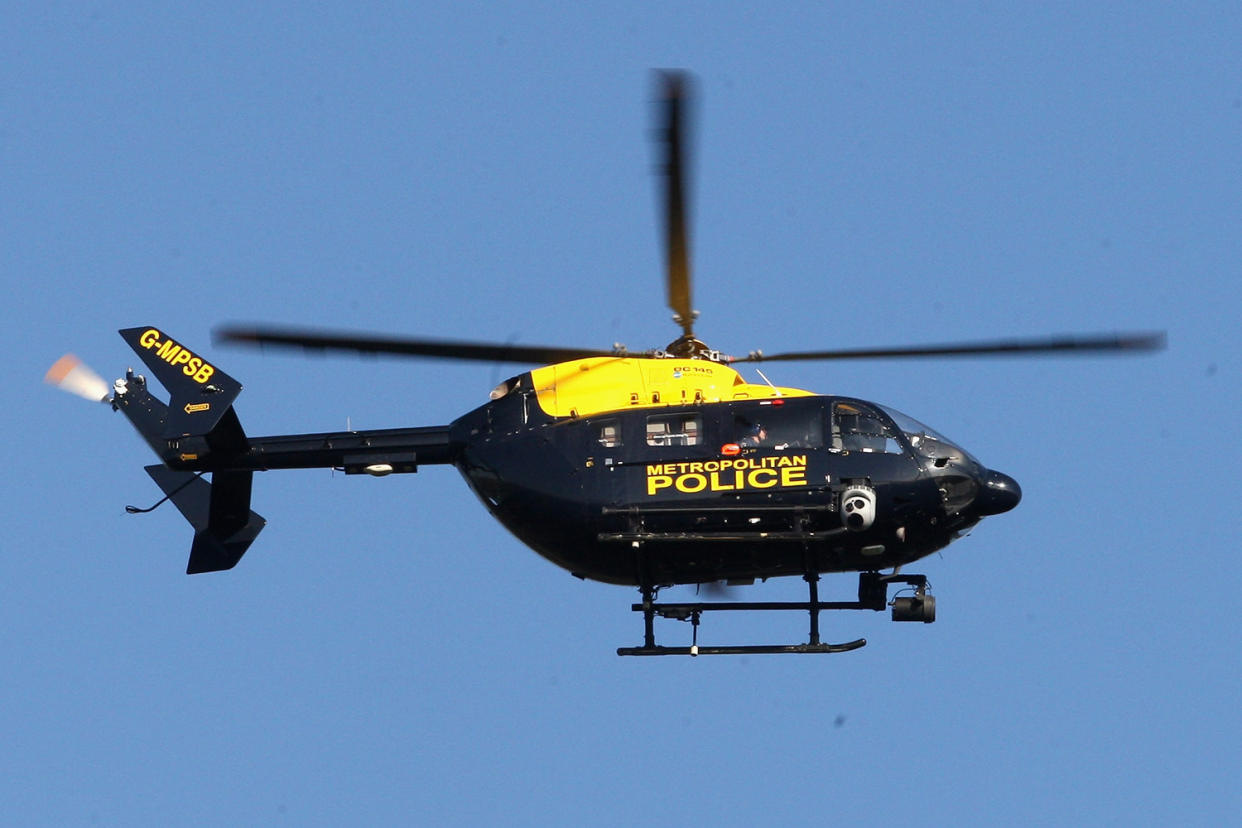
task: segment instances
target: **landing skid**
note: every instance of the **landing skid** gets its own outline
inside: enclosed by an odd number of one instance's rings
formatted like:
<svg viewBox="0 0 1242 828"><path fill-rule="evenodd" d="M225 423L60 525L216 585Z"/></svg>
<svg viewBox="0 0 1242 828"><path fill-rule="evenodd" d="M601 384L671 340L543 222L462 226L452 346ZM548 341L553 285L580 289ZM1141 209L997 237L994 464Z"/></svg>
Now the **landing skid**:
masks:
<svg viewBox="0 0 1242 828"><path fill-rule="evenodd" d="M892 621L932 623L935 619L935 598L927 594L926 577L921 575L883 575L873 572L859 574L858 601L827 602L818 600L818 575L806 575L810 599L805 602L736 602L660 603L654 601L658 588L641 587L643 601L630 606L632 610L644 614L644 642L642 646L617 648L618 656L710 655L830 653L848 652L865 646L866 639L834 644L820 642L819 613L824 610L864 610L881 611L888 605L887 588L889 583L903 583L915 588L914 597L895 598L892 604ZM696 642L702 613L721 611L789 611L803 611L809 614L809 642L783 645L736 645L732 646L700 645ZM672 647L655 644L654 620L657 615L664 618L691 622L692 642L690 646Z"/></svg>
<svg viewBox="0 0 1242 828"><path fill-rule="evenodd" d="M667 647L663 646L618 648L618 655L639 656L683 655L695 656L708 655L782 654L787 653L832 653L845 652L863 647L866 643L866 639L859 639L855 641L839 644L751 645L725 646L692 645L688 647Z"/></svg>

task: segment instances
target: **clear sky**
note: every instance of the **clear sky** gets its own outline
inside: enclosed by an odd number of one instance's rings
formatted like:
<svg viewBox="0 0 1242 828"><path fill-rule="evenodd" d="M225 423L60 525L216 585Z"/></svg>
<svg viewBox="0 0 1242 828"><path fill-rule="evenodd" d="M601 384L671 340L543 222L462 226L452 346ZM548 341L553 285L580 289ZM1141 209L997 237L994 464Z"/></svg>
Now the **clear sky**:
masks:
<svg viewBox="0 0 1242 828"><path fill-rule="evenodd" d="M20 3L0 14L0 274L5 290L5 488L0 576L0 821L13 824L825 824L1219 824L1241 809L1237 574L1242 242L1242 17L1236 3L791 4L675 3ZM113 379L136 361L115 330L155 324L203 351L247 386L236 407L250 434L443 424L481 403L509 366L271 355L210 345L214 325L253 320L581 347L661 347L677 334L664 306L652 126L652 67L688 67L699 78L692 228L698 333L722 351L796 350L1088 331L1168 329L1170 349L1149 357L771 365L772 382L875 399L924 420L1023 484L1024 502L913 569L929 574L940 606L935 625L892 625L882 613L826 614L826 639L868 638L866 649L834 656L622 660L614 648L640 643L633 590L578 581L526 549L494 522L450 467L379 480L312 471L259 475L252 502L269 526L233 572L185 577L191 531L174 509L127 516L160 496L141 468L154 458L122 418L41 385L43 371L69 349ZM721 643L799 640L805 627L792 617L707 620ZM796 579L744 590L748 600L800 599ZM853 576L825 579L825 598L849 597ZM688 628L664 621L660 637L674 644Z"/></svg>

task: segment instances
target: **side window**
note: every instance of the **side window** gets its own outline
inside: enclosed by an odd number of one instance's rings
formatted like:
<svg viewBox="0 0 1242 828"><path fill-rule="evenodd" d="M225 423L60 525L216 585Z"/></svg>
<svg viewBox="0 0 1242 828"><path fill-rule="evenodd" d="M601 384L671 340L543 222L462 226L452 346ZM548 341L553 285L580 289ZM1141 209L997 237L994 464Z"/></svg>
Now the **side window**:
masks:
<svg viewBox="0 0 1242 828"><path fill-rule="evenodd" d="M613 448L621 446L622 442L619 424L616 420L608 420L594 424L596 441L600 445L607 448Z"/></svg>
<svg viewBox="0 0 1242 828"><path fill-rule="evenodd" d="M646 443L650 446L694 446L699 444L702 438L702 428L701 419L698 414L649 415L646 425Z"/></svg>
<svg viewBox="0 0 1242 828"><path fill-rule="evenodd" d="M833 409L831 450L841 452L856 452L902 454L903 449L895 437L893 430L877 412L865 406L855 403L837 402Z"/></svg>
<svg viewBox="0 0 1242 828"><path fill-rule="evenodd" d="M798 407L779 405L768 402L734 407L731 435L732 441L743 447L765 447L780 450L792 448L815 448L823 445L822 408Z"/></svg>

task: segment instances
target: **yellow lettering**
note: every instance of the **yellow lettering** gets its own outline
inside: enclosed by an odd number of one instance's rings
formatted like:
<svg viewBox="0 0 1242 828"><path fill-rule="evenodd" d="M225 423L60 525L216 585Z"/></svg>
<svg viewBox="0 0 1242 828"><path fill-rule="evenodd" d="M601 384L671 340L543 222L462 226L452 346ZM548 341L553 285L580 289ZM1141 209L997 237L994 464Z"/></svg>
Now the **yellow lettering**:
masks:
<svg viewBox="0 0 1242 828"><path fill-rule="evenodd" d="M751 471L747 477L747 485L754 488L769 488L776 485L778 481L778 474L775 470L762 468Z"/></svg>
<svg viewBox="0 0 1242 828"><path fill-rule="evenodd" d="M180 367L183 374L200 384L204 384L214 376L216 369L205 360L177 343L171 339L163 339L160 331L154 328L144 330L138 338L138 344L143 348L154 351L155 355L173 367Z"/></svg>
<svg viewBox="0 0 1242 828"><path fill-rule="evenodd" d="M756 489L806 487L808 462L807 455L791 455L712 460L701 462L675 462L646 465L648 495L654 495L664 489L673 488L678 492L693 494L705 491L722 492ZM193 377L203 383L215 371L210 365L195 358L201 365Z"/></svg>
<svg viewBox="0 0 1242 828"><path fill-rule="evenodd" d="M780 484L782 487L803 486L807 485L805 475L806 471L805 468L793 467L787 467L780 470Z"/></svg>
<svg viewBox="0 0 1242 828"><path fill-rule="evenodd" d="M696 493L701 491L707 487L707 479L704 475L696 473L690 473L678 477L675 482L676 489L685 493Z"/></svg>

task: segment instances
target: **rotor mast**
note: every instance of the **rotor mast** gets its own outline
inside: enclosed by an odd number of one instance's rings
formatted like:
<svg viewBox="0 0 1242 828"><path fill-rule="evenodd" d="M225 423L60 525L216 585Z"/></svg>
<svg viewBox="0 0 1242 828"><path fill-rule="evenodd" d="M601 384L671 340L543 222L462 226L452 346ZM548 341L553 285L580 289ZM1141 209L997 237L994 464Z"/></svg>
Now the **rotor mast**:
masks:
<svg viewBox="0 0 1242 828"><path fill-rule="evenodd" d="M687 176L688 167L686 147L687 121L685 111L693 94L691 77L685 72L668 70L657 73L662 113L659 131L665 153L661 169L663 176L663 193L667 302L674 315L672 320L682 328L682 336L667 346L666 351L670 356L712 359L714 354L694 335L693 324L699 313L692 306L691 276L688 233Z"/></svg>

